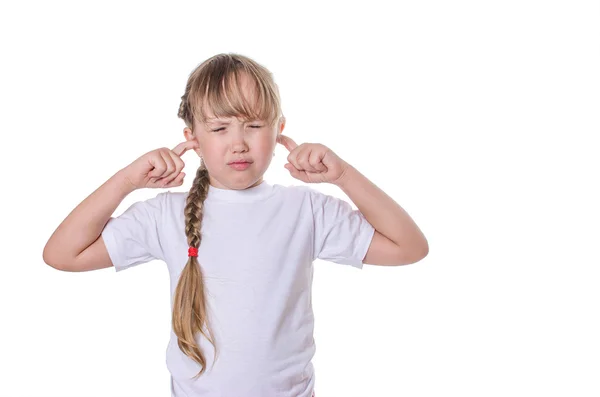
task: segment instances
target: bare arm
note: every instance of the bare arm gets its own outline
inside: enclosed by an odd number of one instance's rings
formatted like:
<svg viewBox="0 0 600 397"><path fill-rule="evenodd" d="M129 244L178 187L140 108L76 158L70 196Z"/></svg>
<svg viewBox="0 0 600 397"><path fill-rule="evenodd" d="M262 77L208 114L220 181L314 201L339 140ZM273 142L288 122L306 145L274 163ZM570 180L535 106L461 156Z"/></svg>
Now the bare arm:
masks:
<svg viewBox="0 0 600 397"><path fill-rule="evenodd" d="M359 210L376 230L370 246L363 263L387 265L399 265L413 263L419 261L428 255L429 247L427 239L408 213L395 201L354 167L349 166L347 171L340 180L336 183L356 205Z"/></svg>
<svg viewBox="0 0 600 397"><path fill-rule="evenodd" d="M52 234L43 251L43 261L56 269L67 271L79 271L97 269L112 266L105 247L100 235L111 216L122 201L128 194L136 189L125 177L123 170L120 170L85 199L69 214ZM77 260L80 255L88 257L88 268L84 269L77 266ZM94 252L84 252L89 246L92 250L92 243ZM90 264L89 260L96 261ZM86 262L84 257L81 262Z"/></svg>

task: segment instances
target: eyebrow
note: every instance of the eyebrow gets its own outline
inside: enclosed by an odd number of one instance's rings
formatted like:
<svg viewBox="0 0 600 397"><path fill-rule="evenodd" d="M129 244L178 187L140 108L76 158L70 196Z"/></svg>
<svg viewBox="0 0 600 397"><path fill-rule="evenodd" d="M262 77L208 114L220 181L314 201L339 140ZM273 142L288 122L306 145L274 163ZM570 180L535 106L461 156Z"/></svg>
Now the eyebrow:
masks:
<svg viewBox="0 0 600 397"><path fill-rule="evenodd" d="M207 119L207 123L212 124L220 123L223 124L228 124L231 122L227 121L223 121L214 119Z"/></svg>
<svg viewBox="0 0 600 397"><path fill-rule="evenodd" d="M209 118L205 121L209 124L229 124L232 122L219 119L211 118ZM249 120L245 122L256 122L260 120L258 120Z"/></svg>

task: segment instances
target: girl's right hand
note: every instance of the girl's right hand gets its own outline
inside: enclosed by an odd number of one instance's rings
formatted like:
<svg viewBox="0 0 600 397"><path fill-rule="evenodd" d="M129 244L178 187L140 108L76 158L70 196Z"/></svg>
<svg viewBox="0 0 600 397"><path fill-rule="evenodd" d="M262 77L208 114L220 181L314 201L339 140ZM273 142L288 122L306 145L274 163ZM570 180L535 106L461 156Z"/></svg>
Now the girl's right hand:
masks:
<svg viewBox="0 0 600 397"><path fill-rule="evenodd" d="M165 188L181 186L186 173L181 172L185 165L180 157L188 150L193 149L198 147L198 143L195 139L181 143L171 150L165 147L153 150L143 155L122 170L127 181L132 185L134 189L149 188Z"/></svg>

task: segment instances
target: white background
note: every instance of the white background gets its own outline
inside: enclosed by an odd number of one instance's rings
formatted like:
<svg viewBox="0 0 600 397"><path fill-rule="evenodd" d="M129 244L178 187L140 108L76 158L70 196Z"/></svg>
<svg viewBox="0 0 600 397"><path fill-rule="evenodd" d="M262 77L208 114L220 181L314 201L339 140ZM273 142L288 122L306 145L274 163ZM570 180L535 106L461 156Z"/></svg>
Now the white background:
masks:
<svg viewBox="0 0 600 397"><path fill-rule="evenodd" d="M3 2L0 8L0 132L2 191L0 306L0 396L169 396L169 374L164 361L170 326L168 274L165 263L154 261L117 274L112 268L84 273L60 272L43 263L42 252L47 239L69 212L108 178L147 151L183 141L183 122L175 116L189 73L206 58L225 51L248 55L272 71L281 93L287 124L284 133L298 142L319 142L328 146L394 198L412 216L428 238L431 253L419 263L397 267L366 266L362 271L330 262L317 261L314 285L316 395L320 397L459 396L600 396L599 258L598 136L600 131L600 4L592 1L460 1L271 3L263 2ZM283 167L288 152L280 145L265 180L285 185L300 184ZM173 191L188 191L199 162L194 152L187 152L185 185ZM118 215L133 202L154 196L162 190L146 189L130 194L116 211ZM337 186L318 184L317 190L346 198Z"/></svg>

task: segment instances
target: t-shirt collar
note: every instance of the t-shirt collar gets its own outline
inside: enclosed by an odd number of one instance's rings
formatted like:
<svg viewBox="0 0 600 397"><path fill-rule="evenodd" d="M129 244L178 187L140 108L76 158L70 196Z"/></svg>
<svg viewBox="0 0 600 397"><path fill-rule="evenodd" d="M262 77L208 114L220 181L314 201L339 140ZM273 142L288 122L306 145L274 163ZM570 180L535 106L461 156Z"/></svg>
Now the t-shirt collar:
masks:
<svg viewBox="0 0 600 397"><path fill-rule="evenodd" d="M269 196L272 191L273 186L264 179L259 185L245 189L222 189L211 185L210 184L206 201L212 201L237 202L249 202L261 200Z"/></svg>

